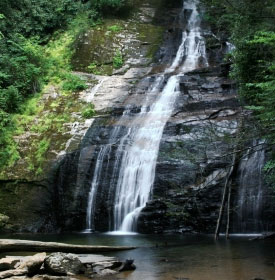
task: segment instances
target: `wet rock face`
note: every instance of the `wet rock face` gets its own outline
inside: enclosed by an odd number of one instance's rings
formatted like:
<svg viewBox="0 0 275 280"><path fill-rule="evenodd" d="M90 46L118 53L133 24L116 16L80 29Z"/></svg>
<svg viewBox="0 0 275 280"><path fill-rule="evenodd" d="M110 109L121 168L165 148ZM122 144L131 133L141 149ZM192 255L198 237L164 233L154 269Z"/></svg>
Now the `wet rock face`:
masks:
<svg viewBox="0 0 275 280"><path fill-rule="evenodd" d="M232 148L232 143L226 139L235 135L237 131L240 109L233 83L221 75L221 68L214 67L189 73L181 78L181 91L174 113L166 125L161 142L156 171L152 200L142 212L139 219L138 231L146 233L169 231L213 231L227 169L231 162L230 152ZM112 223L115 189L115 185L112 181L117 182L118 172L114 173L117 149L119 141L127 132L127 123L120 123L120 117L123 109L119 115L114 107L109 116L96 119L86 134L82 142L80 150L66 156L60 163L56 173L55 182L58 219L62 229L84 229L86 222L87 199L95 173L97 160L102 147L109 147L102 162L96 199L94 225L96 230L105 231L112 228ZM131 113L128 118L137 113L146 89L153 80L145 78L137 84L125 101ZM119 125L118 133L114 136L114 128ZM123 76L130 76L128 72Z"/></svg>
<svg viewBox="0 0 275 280"><path fill-rule="evenodd" d="M233 83L229 81L226 77L222 77L220 68L210 68L204 71L195 71L182 77L181 92L175 112L167 124L164 131L159 152L152 199L143 210L140 216L138 230L145 233L152 232L174 231L185 232L213 232L217 217L218 209L220 204L222 188L225 180L227 169L231 162L230 152L233 144L225 138L234 136L237 132L240 109Z"/></svg>
<svg viewBox="0 0 275 280"><path fill-rule="evenodd" d="M65 230L80 230L85 228L86 224L86 215L87 203L96 168L96 161L102 150L105 146L108 151L104 158L101 168L100 182L97 192L94 220L96 230L105 231L112 227L112 221L115 190L111 184L112 181L116 182L118 174L113 173L119 140L127 133L127 121L121 124L120 119L125 110L129 110L129 119L139 112L147 91L156 78L153 73L159 71L157 64L162 63L164 68L175 54L180 36L179 30L171 29L172 24L174 20L173 15L178 15L178 7L171 6L172 15L169 17L165 11L162 16L150 18L156 24L168 26L171 30L165 32L164 37L171 43L165 47L166 53L158 52L156 59L157 63L148 65L148 59L144 59L144 50L140 49L135 49L136 55L140 53L140 57L130 58L124 63L130 67L125 73L117 73L117 75L108 77L98 77L100 86L95 91L91 90L82 96L84 99L91 100L95 105L95 109L100 116L95 119L92 125L85 135L78 150L65 155L56 163L51 176L51 184L54 188L53 199L54 212L60 229ZM147 49L150 48L150 43L145 45ZM160 16L160 11L156 13ZM118 126L119 130L115 131Z"/></svg>
<svg viewBox="0 0 275 280"><path fill-rule="evenodd" d="M210 34L207 43L209 67L187 73L181 77L180 92L173 114L165 126L159 152L153 189L151 199L141 213L138 222L138 231L143 233L178 232L213 232L216 224L223 188L228 171L232 163L232 155L243 114L238 99L235 85L228 77L229 65L222 62L222 58L228 50L224 40L213 40L212 34L205 30L205 35ZM175 55L180 39L180 29L171 29L169 24L169 28L165 33L165 43L158 53L157 58L158 62L151 69L141 62L138 67L131 68L126 72L103 82L101 87L95 95L95 100L103 100L95 107L103 114L95 120L83 139L79 149L65 156L56 166L53 184L55 188L54 204L59 227L64 230L80 230L86 228L86 212L89 193L94 179L99 181L95 199L93 227L99 231L107 231L113 228L113 212L116 182L118 178L119 161L116 167L117 152L119 141L127 133L127 121L121 122L121 116L127 109L130 122L133 116L139 112L149 86L153 83L157 73L161 72L171 61ZM237 189L240 185L240 164L236 164L233 178L233 205L238 195ZM234 231L239 231L237 217L233 217L233 225ZM266 223L265 228L275 228L270 219ZM103 106L105 97L111 93L111 99ZM270 206L266 212L270 218L273 212ZM104 148L104 156L97 162ZM99 177L94 176L99 173Z"/></svg>
<svg viewBox="0 0 275 280"><path fill-rule="evenodd" d="M145 233L176 232L213 232L217 219L224 184L228 169L232 162L232 152L242 117L242 111L237 97L235 84L228 79L229 64L221 62L227 50L226 41L216 39L205 26L204 35L206 39L209 68L201 68L181 76L179 96L173 114L166 124L161 141L151 199L141 213L138 222L138 231ZM33 185L33 199L28 206L24 201L14 200L11 205L24 209L24 220L31 219L27 227L19 225L19 229L26 229L30 231L51 231L82 230L86 228L86 215L89 194L94 179L99 181L95 199L93 229L100 231L107 231L113 228L113 212L116 183L118 179L119 158L120 154L118 150L120 139L127 133L128 123L140 110L149 88L156 78L174 58L182 36L180 27L172 25L180 9L177 5L168 6L162 16L152 17L152 10L146 8L146 16L139 15L143 21L161 25L165 30L163 35L164 41L153 61L145 55L152 46L150 42L134 42L141 47L135 49L135 56L131 57L130 53L125 54L125 67L112 76L84 75L98 81L97 86L92 87L80 94L82 99L94 103L97 116L89 121L90 127L83 136L80 132L72 148L61 154L55 162L49 177L45 181L29 183ZM240 184L240 164L235 170L233 184L234 206L238 195L237 189ZM265 222L269 230L275 227L271 222L274 215L270 201L269 206L260 216L268 217ZM30 216L30 210L34 207L38 209L35 217ZM120 120L126 110L128 119ZM233 230L238 231L238 224L236 223ZM22 188L22 193L26 192L26 187ZM101 63L108 65L109 61ZM265 196L271 195L266 191ZM97 178L94 174L101 174ZM16 210L12 214L16 217ZM232 219L237 222L238 217ZM99 160L104 151L104 156Z"/></svg>

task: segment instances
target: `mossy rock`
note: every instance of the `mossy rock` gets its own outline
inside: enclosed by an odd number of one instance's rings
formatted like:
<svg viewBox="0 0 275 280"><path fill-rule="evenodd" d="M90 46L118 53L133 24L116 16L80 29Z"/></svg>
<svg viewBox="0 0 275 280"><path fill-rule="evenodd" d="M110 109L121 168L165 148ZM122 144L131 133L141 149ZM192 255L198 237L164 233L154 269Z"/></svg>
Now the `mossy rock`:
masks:
<svg viewBox="0 0 275 280"><path fill-rule="evenodd" d="M9 227L9 222L10 218L6 215L0 213L0 230L4 229L8 229Z"/></svg>

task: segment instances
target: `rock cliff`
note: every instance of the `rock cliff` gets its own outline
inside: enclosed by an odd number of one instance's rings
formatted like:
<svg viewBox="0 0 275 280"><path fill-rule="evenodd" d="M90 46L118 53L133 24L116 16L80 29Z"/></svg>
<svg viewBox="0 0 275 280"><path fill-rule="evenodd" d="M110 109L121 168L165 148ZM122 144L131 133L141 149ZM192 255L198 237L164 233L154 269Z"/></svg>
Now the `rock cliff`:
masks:
<svg viewBox="0 0 275 280"><path fill-rule="evenodd" d="M107 231L112 227L114 187L111 181L117 179L115 162L119 139L124 136L127 130L127 122L121 122L121 117L127 109L130 118L139 112L149 86L153 83L157 76L171 61L175 55L181 38L181 30L175 23L175 17L179 14L181 3L168 4L164 1L149 1L142 1L138 10L130 19L117 23L124 30L110 36L112 29L96 30L87 31L79 40L74 63L79 75L86 77L91 85L86 91L79 93L75 102L92 102L95 106L96 116L88 120L79 120L69 125L71 136L63 140L63 149L56 149L55 156L50 157L42 175L32 177L30 172L11 170L1 182L1 203L0 212L10 216L11 226L14 230L33 231L81 230L86 226L87 200L93 178L98 171L100 183L97 191L94 224L97 231ZM257 149L263 147L264 143L255 146L253 142L244 140L244 132L252 126L249 122L249 112L243 109L238 98L236 86L228 77L230 63L223 60L228 50L228 45L225 39L218 39L211 31L208 25L203 23L203 32L206 42L209 67L190 72L181 77L180 86L180 94L172 116L166 124L160 146L153 189L150 200L142 211L138 221L138 231L145 233L160 232L213 232L216 225L224 184L232 163L233 152L238 151L238 159L235 164L232 178L233 196L231 203L232 215L232 227L235 232L254 230L250 225L244 229L238 221L245 219L239 211L240 189L244 187L243 176L251 166L245 164L245 156L252 158L257 166L255 173L250 175L250 183L262 175L265 154L264 150L260 155ZM262 185L258 220L262 227L255 226L255 230L274 230L274 211L271 200L272 195L262 180L258 184ZM123 53L124 65L118 70L110 69L111 57L105 54L110 52L110 48L114 53L118 49ZM90 65L85 59L90 57L102 71L91 75L83 73ZM108 150L99 166L95 165L103 147ZM102 36L108 38L104 41L95 43L95 37ZM120 127L118 134L114 133L115 127ZM253 213L249 213L247 219L253 219ZM105 51L101 45L107 43ZM252 182L248 187L255 188ZM251 192L251 198L256 196ZM9 200L9 205L4 201Z"/></svg>

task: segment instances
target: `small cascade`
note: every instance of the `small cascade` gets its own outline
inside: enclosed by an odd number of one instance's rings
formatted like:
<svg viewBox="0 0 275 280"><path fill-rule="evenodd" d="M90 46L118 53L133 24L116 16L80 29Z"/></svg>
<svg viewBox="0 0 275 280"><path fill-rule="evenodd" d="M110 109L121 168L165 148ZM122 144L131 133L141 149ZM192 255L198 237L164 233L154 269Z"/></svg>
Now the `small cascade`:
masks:
<svg viewBox="0 0 275 280"><path fill-rule="evenodd" d="M241 161L239 169L239 182L237 198L237 203L238 225L237 231L241 233L257 233L262 232L263 228L261 223L262 219L261 215L263 206L263 181L262 170L264 166L265 162L265 151L263 147L264 143L263 141L254 141L252 147L253 148L248 149L244 157Z"/></svg>
<svg viewBox="0 0 275 280"><path fill-rule="evenodd" d="M174 109L176 100L179 93L179 86L180 76L187 72L191 71L200 67L208 65L206 57L205 44L204 40L201 35L200 26L200 18L197 9L198 1L186 0L184 3L180 19L182 19L187 9L189 13L186 26L182 33L182 41L179 47L176 55L170 66L162 73L156 75L154 81L148 90L145 96L144 102L139 113L133 116L129 111L125 111L119 122L123 124L127 123L127 132L120 140L116 151L115 162L110 183L110 188L109 197L114 200L113 220L110 224L110 230L128 232L132 232L136 231L138 216L150 198L155 176L155 171L160 143L165 125L172 114ZM96 205L96 195L100 182L102 162L107 158L109 151L108 145L101 148L95 165L95 169L88 200L87 215L87 229L93 229L94 212ZM114 134L118 135L119 128L115 128Z"/></svg>
<svg viewBox="0 0 275 280"><path fill-rule="evenodd" d="M106 153L107 154L109 154L111 147L110 145L105 145L107 146L102 146L100 149L96 163L94 174L88 198L87 214L86 219L87 231L92 231L95 229L94 224L94 213L96 204L95 203L96 195L102 170L102 168Z"/></svg>

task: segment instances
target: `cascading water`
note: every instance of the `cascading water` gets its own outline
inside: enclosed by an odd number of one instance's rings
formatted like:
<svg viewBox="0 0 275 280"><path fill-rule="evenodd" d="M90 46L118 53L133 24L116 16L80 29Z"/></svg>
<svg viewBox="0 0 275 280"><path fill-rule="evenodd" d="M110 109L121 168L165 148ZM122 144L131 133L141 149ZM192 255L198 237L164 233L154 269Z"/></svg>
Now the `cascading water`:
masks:
<svg viewBox="0 0 275 280"><path fill-rule="evenodd" d="M263 206L263 181L262 170L264 166L265 162L265 156L264 141L254 141L252 146L253 148L248 149L243 159L241 160L239 170L240 170L239 181L239 188L237 196L238 227L236 230L242 233L257 233L263 230L261 221L262 221L261 213Z"/></svg>
<svg viewBox="0 0 275 280"><path fill-rule="evenodd" d="M140 112L129 122L128 114L124 113L120 121L122 123L127 123L128 131L125 136L121 139L116 154L116 160L111 181L110 190L115 190L113 218L113 223L112 230L119 231L130 232L136 230L137 220L140 212L150 197L155 175L155 171L160 142L165 125L173 111L175 102L179 92L179 78L185 73L193 70L201 66L207 66L205 43L201 35L199 14L197 10L197 1L188 0L184 2L181 17L182 20L185 10L189 11L189 15L186 28L182 31L182 41L179 47L175 58L170 67L158 75L148 91ZM100 177L102 162L108 153L108 147L103 147L100 151L96 162L94 175L89 196L87 211L87 229L93 228L93 218L95 206L95 199Z"/></svg>

